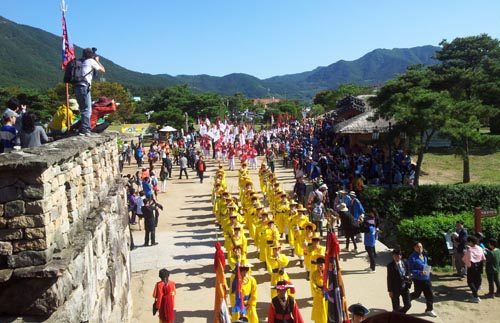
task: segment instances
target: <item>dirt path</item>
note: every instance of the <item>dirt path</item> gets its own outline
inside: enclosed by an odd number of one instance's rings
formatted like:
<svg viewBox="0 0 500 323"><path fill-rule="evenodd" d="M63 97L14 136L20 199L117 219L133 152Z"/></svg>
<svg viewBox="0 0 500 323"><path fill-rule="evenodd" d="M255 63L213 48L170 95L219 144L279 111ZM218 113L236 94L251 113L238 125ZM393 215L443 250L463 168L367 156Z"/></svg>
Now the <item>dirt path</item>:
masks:
<svg viewBox="0 0 500 323"><path fill-rule="evenodd" d="M189 172L190 179L178 180L178 167L174 167L174 174L167 184L167 193L159 194L159 200L165 207L161 215L156 235L159 245L151 247L139 247L131 252L132 264L133 323L157 322L157 317L152 317L151 309L153 288L158 279L158 270L165 267L170 270L172 280L176 282L177 291L176 306L176 323L202 323L213 322L214 287L215 277L213 269L214 243L222 238L217 230L211 210L210 197L216 164L208 159L204 183L200 184L193 171ZM349 304L360 302L375 312L389 310L391 306L386 290L385 266L391 259L389 250L381 244L377 244L377 270L376 274L368 274L364 269L369 265L361 244L359 254L345 253L341 255L342 267L347 296ZM485 300L479 304L471 304L450 299L465 299L468 291L465 282L457 282L441 278L439 282L435 282L436 290L435 309L439 316L433 322L464 322L474 320L484 322L495 322L500 311L498 300ZM309 282L305 280L304 270L298 267L296 258L291 258L288 270L290 276L297 288L297 300L305 321L310 322L312 300L309 289ZM258 283L258 311L260 322L265 322L270 299L269 277L264 267L253 261L256 266L251 270ZM293 187L293 178L290 170L277 167L278 177L285 190L290 191ZM409 314L420 316L425 309L424 298L414 302ZM227 173L228 190L237 192L237 171ZM132 231L136 245L142 245L144 240L144 231ZM256 259L256 249L249 243L249 259ZM257 188L258 186L257 171L250 171ZM125 167L125 174L137 171L137 167ZM483 284L483 291L486 286L486 280Z"/></svg>

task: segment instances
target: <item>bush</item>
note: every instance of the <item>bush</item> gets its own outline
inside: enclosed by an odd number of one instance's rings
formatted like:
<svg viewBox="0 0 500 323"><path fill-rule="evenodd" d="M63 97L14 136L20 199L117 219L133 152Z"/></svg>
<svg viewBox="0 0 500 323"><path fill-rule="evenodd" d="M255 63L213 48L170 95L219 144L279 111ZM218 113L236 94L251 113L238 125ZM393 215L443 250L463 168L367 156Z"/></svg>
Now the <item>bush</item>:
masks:
<svg viewBox="0 0 500 323"><path fill-rule="evenodd" d="M452 214L436 213L431 216L421 216L410 219L404 219L397 225L396 236L399 246L407 255L411 252L416 241L420 241L423 245L427 252L432 265L442 266L450 263L451 258L446 246L444 234L454 231L456 221L462 220L470 235L474 234L474 212L463 212L458 214ZM482 232L486 241L490 238L500 239L500 216L492 218L486 218L482 219Z"/></svg>

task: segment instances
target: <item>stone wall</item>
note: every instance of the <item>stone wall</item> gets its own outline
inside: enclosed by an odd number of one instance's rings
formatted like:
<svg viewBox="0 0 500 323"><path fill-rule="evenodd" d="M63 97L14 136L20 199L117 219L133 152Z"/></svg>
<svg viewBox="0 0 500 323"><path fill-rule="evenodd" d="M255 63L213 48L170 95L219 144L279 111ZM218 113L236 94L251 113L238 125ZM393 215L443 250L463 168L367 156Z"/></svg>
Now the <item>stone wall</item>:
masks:
<svg viewBox="0 0 500 323"><path fill-rule="evenodd" d="M71 137L38 147L0 155L0 322L128 322L131 316L130 271L130 245L125 188L119 176L116 133L105 133L98 137Z"/></svg>

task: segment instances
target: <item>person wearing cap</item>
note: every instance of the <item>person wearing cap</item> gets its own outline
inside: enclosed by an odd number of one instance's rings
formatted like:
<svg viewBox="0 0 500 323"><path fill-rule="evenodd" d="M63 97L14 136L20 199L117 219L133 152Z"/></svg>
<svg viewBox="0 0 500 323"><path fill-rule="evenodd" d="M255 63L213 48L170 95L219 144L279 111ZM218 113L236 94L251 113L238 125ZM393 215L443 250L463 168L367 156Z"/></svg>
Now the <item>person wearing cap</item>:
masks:
<svg viewBox="0 0 500 323"><path fill-rule="evenodd" d="M287 222L288 215L290 210L290 205L286 193L282 192L280 195L280 198L276 205L275 214L276 214L277 226L279 231L282 235L286 233L285 231L288 231Z"/></svg>
<svg viewBox="0 0 500 323"><path fill-rule="evenodd" d="M64 104L59 107L56 111L51 121L48 126L48 131L50 136L55 136L62 135L68 132L68 128L70 132L71 131L75 122L75 114L79 114L79 107L78 103L76 99L69 99L69 109ZM68 126L68 117L70 122L69 128Z"/></svg>
<svg viewBox="0 0 500 323"><path fill-rule="evenodd" d="M364 306L358 303L359 304L352 304L348 309L352 316L352 323L358 323L364 321L366 316L369 312L369 310Z"/></svg>
<svg viewBox="0 0 500 323"><path fill-rule="evenodd" d="M316 265L315 260L318 257L325 256L326 250L325 246L321 246L321 237L319 233L318 232L314 232L312 237L311 240L311 244L307 249L307 254L309 258L310 262L310 263L309 267L310 271L314 270Z"/></svg>
<svg viewBox="0 0 500 323"><path fill-rule="evenodd" d="M312 239L316 230L316 225L312 222L307 222L304 227L305 231L302 231L302 236L301 238L302 244L304 251L304 265L306 272L306 280L309 280L310 271L311 263L311 255L309 254L310 248L313 244Z"/></svg>
<svg viewBox="0 0 500 323"><path fill-rule="evenodd" d="M370 266L367 270L371 273L376 273L375 266L376 268L375 256L376 234L375 219L371 217L366 217L364 221L367 225L367 230L364 234L364 243L365 249L368 255Z"/></svg>
<svg viewBox="0 0 500 323"><path fill-rule="evenodd" d="M20 146L20 139L18 135L18 132L15 126L16 121L19 116L16 112L8 108L4 112L2 116L3 125L0 129L0 146L2 150L0 152L9 152L13 150L15 146Z"/></svg>
<svg viewBox="0 0 500 323"><path fill-rule="evenodd" d="M295 220L298 216L298 212L297 209L298 203L294 200L293 199L289 201L290 209L286 217L286 224L285 222L287 242L291 248L290 252L290 256L294 256L295 235L294 234L293 224Z"/></svg>
<svg viewBox="0 0 500 323"><path fill-rule="evenodd" d="M311 313L311 320L317 323L327 323L327 314L328 308L323 287L324 286L324 282L325 256L320 254L313 256L312 261L314 262L315 266L311 273L310 284L312 293L313 301Z"/></svg>
<svg viewBox="0 0 500 323"><path fill-rule="evenodd" d="M304 236L306 224L310 223L307 214L307 209L303 207L300 203L297 209L298 214L292 222L291 224L294 236L294 250L295 254L299 259L299 265L302 269L304 266L304 248L305 248L304 244L305 234Z"/></svg>
<svg viewBox="0 0 500 323"><path fill-rule="evenodd" d="M409 268L411 273L414 285L414 291L410 295L412 300L419 298L423 291L426 301L426 305L425 314L432 317L437 317L437 315L433 309L433 301L432 284L430 278L430 268L428 265L428 259L423 247L422 243L418 242L414 244L414 251L410 255L408 259L409 264Z"/></svg>
<svg viewBox="0 0 500 323"><path fill-rule="evenodd" d="M351 240L354 246L353 252L357 252L357 246L354 237L359 228L353 217L349 211L345 203L340 203L338 206L338 217L341 223L340 228L344 233L346 241L346 245L343 251L349 251L349 246Z"/></svg>
<svg viewBox="0 0 500 323"><path fill-rule="evenodd" d="M258 292L256 279L251 276L251 268L252 266L247 259L242 259L239 264L241 284L241 289L243 305L246 313L245 316L247 320L242 322L258 323L259 321L256 308L258 296ZM236 302L237 284L235 272L231 276L229 285L230 291L230 299L234 311ZM242 311L238 312L232 312L232 321L241 319L240 314L241 316Z"/></svg>
<svg viewBox="0 0 500 323"><path fill-rule="evenodd" d="M363 206L360 200L356 197L356 193L352 190L349 194L351 198L351 201L349 205L347 205L351 214L356 222L360 222L360 220L364 215L365 211ZM361 240L361 235L358 231L357 235L357 239L359 243Z"/></svg>
<svg viewBox="0 0 500 323"><path fill-rule="evenodd" d="M82 57L83 55L82 73L84 76L85 80L73 85L74 94L78 102L82 117L81 122L81 133L84 135L90 135L91 131L91 121L90 121L92 113L91 84L95 72L105 72L105 68L99 61L99 57L95 55L94 51L90 48L84 48Z"/></svg>
<svg viewBox="0 0 500 323"><path fill-rule="evenodd" d="M276 285L271 287L277 290L277 296L272 299L269 307L268 314L268 323L281 323L285 322L294 323L304 323L304 321L299 308L293 296L287 295L287 290L294 286L285 281L279 281Z"/></svg>
<svg viewBox="0 0 500 323"><path fill-rule="evenodd" d="M256 229L256 236L258 236L258 238L259 260L264 263L266 262L268 245L267 240L267 235L266 233L268 229L269 213L266 211L262 211L261 221L259 225Z"/></svg>
<svg viewBox="0 0 500 323"><path fill-rule="evenodd" d="M394 312L406 313L411 307L411 300L410 295L411 281L408 261L402 257L402 253L400 249L394 249L392 252L393 261L387 265L387 288L392 305L392 308ZM403 308L400 304L400 297L403 301Z"/></svg>
<svg viewBox="0 0 500 323"><path fill-rule="evenodd" d="M273 286L279 281L290 281L290 277L286 271L286 268L289 262L288 257L284 254L281 253L281 243L277 243L271 246L272 254L268 256L266 264L270 270L271 276L271 285ZM287 291L289 295L294 296L295 289ZM271 298L277 295L275 290L271 290Z"/></svg>
<svg viewBox="0 0 500 323"><path fill-rule="evenodd" d="M276 225L276 221L273 219L269 219L267 222L267 227L264 234L266 243L266 259L268 272L271 273L272 269L269 263L268 264L269 258L273 255L272 246L274 246L280 244L280 234L278 230Z"/></svg>

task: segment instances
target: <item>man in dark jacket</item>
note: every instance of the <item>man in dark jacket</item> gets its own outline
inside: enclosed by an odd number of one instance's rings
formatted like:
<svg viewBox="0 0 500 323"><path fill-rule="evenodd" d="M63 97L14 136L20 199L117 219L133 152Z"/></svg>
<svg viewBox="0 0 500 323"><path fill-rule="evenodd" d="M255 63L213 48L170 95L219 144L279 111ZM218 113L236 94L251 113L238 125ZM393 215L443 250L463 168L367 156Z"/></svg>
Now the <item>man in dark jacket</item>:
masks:
<svg viewBox="0 0 500 323"><path fill-rule="evenodd" d="M460 277L461 279L465 278L467 272L465 264L463 261L464 252L466 248L468 235L467 231L464 227L464 222L460 220L456 222L455 231L458 235L458 238L456 238L456 248L454 254L456 271L457 271L456 275Z"/></svg>
<svg viewBox="0 0 500 323"><path fill-rule="evenodd" d="M159 244L155 240L155 227L156 229L155 212L157 206L152 204L151 200L145 198L144 205L141 209L144 217L145 239L144 246L149 246L149 241L151 237L151 246Z"/></svg>
<svg viewBox="0 0 500 323"><path fill-rule="evenodd" d="M393 261L387 265L387 287L389 295L391 299L393 311L396 312L405 313L411 308L411 301L409 288L411 287L410 273L408 263L406 259L402 259L402 253L400 249L394 249L392 252ZM403 301L403 307L400 306L400 296Z"/></svg>

